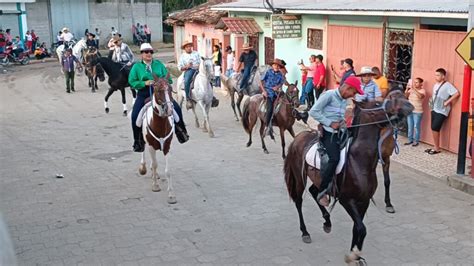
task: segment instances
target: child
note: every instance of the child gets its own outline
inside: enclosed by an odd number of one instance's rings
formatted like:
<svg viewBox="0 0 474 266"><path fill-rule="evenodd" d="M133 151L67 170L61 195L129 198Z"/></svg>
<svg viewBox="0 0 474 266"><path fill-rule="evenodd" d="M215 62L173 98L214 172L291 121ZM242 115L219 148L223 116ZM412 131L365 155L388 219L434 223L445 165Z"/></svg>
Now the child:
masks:
<svg viewBox="0 0 474 266"><path fill-rule="evenodd" d="M220 74L221 76L221 66L219 65L214 65L214 74L215 82L214 86L217 87L221 87Z"/></svg>

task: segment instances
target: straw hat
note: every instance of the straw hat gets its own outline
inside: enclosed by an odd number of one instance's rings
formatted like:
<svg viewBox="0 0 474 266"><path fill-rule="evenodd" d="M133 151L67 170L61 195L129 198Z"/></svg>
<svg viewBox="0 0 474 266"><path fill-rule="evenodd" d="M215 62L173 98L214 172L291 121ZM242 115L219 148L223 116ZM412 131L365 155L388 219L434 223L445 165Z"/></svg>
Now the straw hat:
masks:
<svg viewBox="0 0 474 266"><path fill-rule="evenodd" d="M69 32L69 29L66 27L65 26L62 30L62 32Z"/></svg>
<svg viewBox="0 0 474 266"><path fill-rule="evenodd" d="M242 46L243 51L244 50L251 49L254 48L247 43L244 43Z"/></svg>
<svg viewBox="0 0 474 266"><path fill-rule="evenodd" d="M193 42L189 40L185 40L181 47L182 49L186 49L184 48L188 45L193 45Z"/></svg>
<svg viewBox="0 0 474 266"><path fill-rule="evenodd" d="M356 75L358 77L369 74L370 75L371 75L375 76L376 74L372 71L372 67L368 66L364 66L360 69L362 70Z"/></svg>

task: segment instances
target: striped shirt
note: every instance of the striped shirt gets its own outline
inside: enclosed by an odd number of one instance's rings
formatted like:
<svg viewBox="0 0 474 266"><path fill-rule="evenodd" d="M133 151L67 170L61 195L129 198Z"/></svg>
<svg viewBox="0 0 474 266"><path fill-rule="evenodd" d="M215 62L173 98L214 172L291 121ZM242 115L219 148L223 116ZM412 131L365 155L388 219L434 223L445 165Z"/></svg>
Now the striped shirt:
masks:
<svg viewBox="0 0 474 266"><path fill-rule="evenodd" d="M201 62L200 56L198 52L194 51L190 52L189 54L185 52L180 56L178 64L178 68L180 69L184 67L189 63L191 63L192 64L192 68L197 69L199 68L199 65Z"/></svg>
<svg viewBox="0 0 474 266"><path fill-rule="evenodd" d="M329 132L336 132L330 126L332 122L340 122L344 120L346 109L347 101L341 95L338 88L333 90L328 90L321 94L319 98L313 106L309 112L310 116L323 125L324 129Z"/></svg>

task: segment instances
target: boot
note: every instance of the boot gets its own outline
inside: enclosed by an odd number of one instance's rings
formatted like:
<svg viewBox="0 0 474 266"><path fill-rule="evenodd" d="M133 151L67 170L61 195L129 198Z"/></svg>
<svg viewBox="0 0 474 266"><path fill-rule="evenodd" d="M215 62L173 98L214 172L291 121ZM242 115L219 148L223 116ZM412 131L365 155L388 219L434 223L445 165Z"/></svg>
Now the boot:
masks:
<svg viewBox="0 0 474 266"><path fill-rule="evenodd" d="M143 152L144 150L144 145L142 141L138 140L134 140L133 149L134 152Z"/></svg>
<svg viewBox="0 0 474 266"><path fill-rule="evenodd" d="M188 141L189 140L189 136L186 129L184 122L181 119L179 122L175 123L175 133L177 138L180 143L184 143Z"/></svg>
<svg viewBox="0 0 474 266"><path fill-rule="evenodd" d="M214 96L213 95L212 104L211 102L211 107L217 107L219 104L219 100Z"/></svg>

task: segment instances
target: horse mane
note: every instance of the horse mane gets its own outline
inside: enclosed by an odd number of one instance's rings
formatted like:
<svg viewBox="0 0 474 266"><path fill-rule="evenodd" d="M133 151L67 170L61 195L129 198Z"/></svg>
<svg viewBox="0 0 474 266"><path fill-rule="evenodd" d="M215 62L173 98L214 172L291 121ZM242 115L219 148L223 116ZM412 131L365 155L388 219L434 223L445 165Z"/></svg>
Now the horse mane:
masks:
<svg viewBox="0 0 474 266"><path fill-rule="evenodd" d="M120 63L117 63L106 57L99 57L91 63L95 64L98 63L99 63L107 74L107 75L112 76L120 74L120 71L122 67Z"/></svg>

